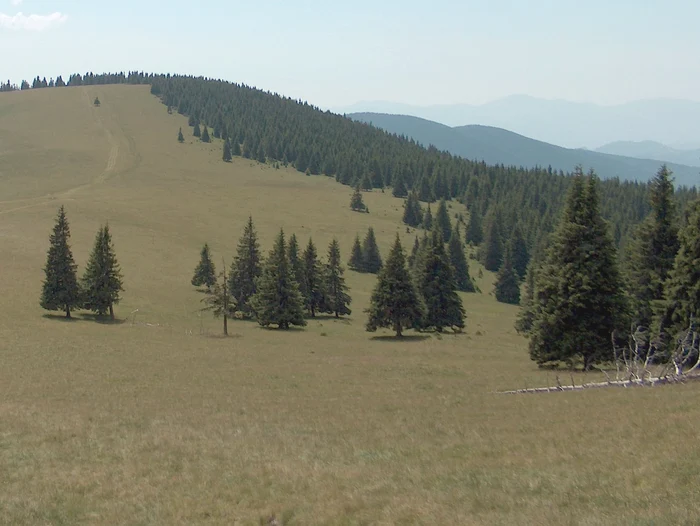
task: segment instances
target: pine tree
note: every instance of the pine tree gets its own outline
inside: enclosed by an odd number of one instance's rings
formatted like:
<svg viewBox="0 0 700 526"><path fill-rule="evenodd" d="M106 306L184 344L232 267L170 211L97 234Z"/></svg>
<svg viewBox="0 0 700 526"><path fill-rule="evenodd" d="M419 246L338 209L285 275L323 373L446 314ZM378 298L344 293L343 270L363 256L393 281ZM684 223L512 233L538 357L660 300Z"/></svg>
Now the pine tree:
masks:
<svg viewBox="0 0 700 526"><path fill-rule="evenodd" d="M423 213L417 196L415 192L411 192L404 203L404 209L403 222L412 227L418 227L421 223L423 219Z"/></svg>
<svg viewBox="0 0 700 526"><path fill-rule="evenodd" d="M195 269L191 284L196 287L202 286L206 286L207 289L211 289L216 282L216 275L215 266L211 258L210 250L207 243L205 243L200 253L200 261Z"/></svg>
<svg viewBox="0 0 700 526"><path fill-rule="evenodd" d="M348 265L352 270L359 272L363 272L364 270L362 247L360 241L359 235L357 235L353 244L351 255Z"/></svg>
<svg viewBox="0 0 700 526"><path fill-rule="evenodd" d="M423 228L427 231L431 231L433 227L433 218L431 210L430 204L429 204L426 211L422 221L422 228Z"/></svg>
<svg viewBox="0 0 700 526"><path fill-rule="evenodd" d="M679 249L665 285L665 297L658 305L661 315L658 329L664 339L675 336L678 332L687 330L692 321L697 323L700 312L700 249L700 200L696 200L689 208L687 224L682 228L678 236L680 245Z"/></svg>
<svg viewBox="0 0 700 526"><path fill-rule="evenodd" d="M229 289L236 302L237 310L249 318L253 313L250 303L250 298L257 292L256 281L262 274L260 249L252 218L250 216L242 236L238 242L237 253L232 264L229 279Z"/></svg>
<svg viewBox="0 0 700 526"><path fill-rule="evenodd" d="M184 143L185 140L182 132L182 128L180 128L178 134L178 142L183 143Z"/></svg>
<svg viewBox="0 0 700 526"><path fill-rule="evenodd" d="M510 248L506 248L503 262L498 272L494 287L494 293L496 300L502 303L517 305L520 303L520 279L513 265L513 259L511 253Z"/></svg>
<svg viewBox="0 0 700 526"><path fill-rule="evenodd" d="M363 201L362 195L359 186L356 186L351 198L350 204L350 208L354 211L365 211L366 206Z"/></svg>
<svg viewBox="0 0 700 526"><path fill-rule="evenodd" d="M530 258L527 244L524 238L519 224L516 224L513 230L507 247L510 253L512 265L517 274L519 279L521 280L525 277Z"/></svg>
<svg viewBox="0 0 700 526"><path fill-rule="evenodd" d="M281 230L265 264L262 276L257 281L257 291L251 300L259 324L264 327L274 324L280 329L289 329L290 325L302 326L306 325L303 312L303 299L289 263L288 254L283 231Z"/></svg>
<svg viewBox="0 0 700 526"><path fill-rule="evenodd" d="M572 181L563 216L555 233L551 236L545 262L536 275L534 321L530 336L530 355L540 366L562 362L572 365L580 359L586 371L594 364L612 359L611 335L615 329L624 328L627 309L616 259L616 253L607 225L600 215L597 179L593 174L585 179L578 167Z"/></svg>
<svg viewBox="0 0 700 526"><path fill-rule="evenodd" d="M418 237L416 235L412 249L407 261L409 270L413 271L415 267L415 263L420 249L420 243Z"/></svg>
<svg viewBox="0 0 700 526"><path fill-rule="evenodd" d="M420 328L425 312L425 308L406 267L405 258L398 233L395 242L385 265L379 274L376 286L371 297L366 328L367 332L374 332L381 327L387 327L395 331L397 337L401 337L404 328Z"/></svg>
<svg viewBox="0 0 700 526"><path fill-rule="evenodd" d="M469 220L465 240L467 244L478 245L483 241L483 230L481 221L481 217L475 211L470 209Z"/></svg>
<svg viewBox="0 0 700 526"><path fill-rule="evenodd" d="M323 277L323 270L317 255L317 250L311 238L303 254L303 285L302 289L306 307L311 317L315 317L317 312L328 312L326 298L325 285Z"/></svg>
<svg viewBox="0 0 700 526"><path fill-rule="evenodd" d="M403 175L399 173L393 181L392 194L395 197L400 198L407 197L408 193Z"/></svg>
<svg viewBox="0 0 700 526"><path fill-rule="evenodd" d="M304 279L304 274L303 261L300 255L300 251L298 241L296 235L293 233L290 237L287 246L287 255L290 267L293 277L299 286L303 296L305 294L304 287L305 282Z"/></svg>
<svg viewBox="0 0 700 526"><path fill-rule="evenodd" d="M202 299L206 306L201 310L212 312L216 318L223 317L223 334L228 337L228 319L234 317L237 309L236 301L231 292L229 285L229 281L230 277L226 277L225 262L222 266L222 271L218 280L216 280L211 288L207 289L205 298Z"/></svg>
<svg viewBox="0 0 700 526"><path fill-rule="evenodd" d="M627 282L636 324L650 329L655 308L664 297L664 286L674 266L674 262L679 249L679 244L672 175L664 164L649 185L649 199L652 211L636 230L630 245L627 269Z"/></svg>
<svg viewBox="0 0 700 526"><path fill-rule="evenodd" d="M101 103L98 97L97 96L94 100L94 106L96 107L100 107Z"/></svg>
<svg viewBox="0 0 700 526"><path fill-rule="evenodd" d="M523 334L529 334L532 328L534 320L534 311L535 307L534 303L535 293L535 271L536 265L532 260L528 267L525 278L525 294L520 304L521 307L515 324L516 332Z"/></svg>
<svg viewBox="0 0 700 526"><path fill-rule="evenodd" d="M201 135L200 140L205 143L209 143L210 141L210 136L208 130L208 126L204 125L201 131Z"/></svg>
<svg viewBox="0 0 700 526"><path fill-rule="evenodd" d="M461 234L459 228L459 224L453 231L448 245L450 262L453 268L457 290L464 292L475 292L475 287L470 275L468 263L465 253L461 238Z"/></svg>
<svg viewBox="0 0 700 526"><path fill-rule="evenodd" d="M495 210L490 216L487 225L486 233L483 250L483 263L486 270L495 272L500 268L503 258L504 249L503 245L501 217L499 211Z"/></svg>
<svg viewBox="0 0 700 526"><path fill-rule="evenodd" d="M69 243L70 231L64 208L61 205L50 239L50 246L48 251L41 297L40 304L43 309L51 311L63 310L67 318L71 318L71 310L80 306L80 292L77 279L77 266L74 261Z"/></svg>
<svg viewBox="0 0 700 526"><path fill-rule="evenodd" d="M94 312L99 316L103 316L109 311L110 319L115 320L113 306L120 301L120 294L123 290L123 285L121 271L113 248L109 226L105 225L97 233L93 250L88 261L82 282L83 300L83 307Z"/></svg>
<svg viewBox="0 0 700 526"><path fill-rule="evenodd" d="M418 287L425 302L426 312L422 322L422 328L432 328L441 333L444 327L455 329L464 329L465 312L460 298L456 291L457 287L452 267L447 254L441 232L436 228L432 233L418 275Z"/></svg>
<svg viewBox="0 0 700 526"><path fill-rule="evenodd" d="M232 148L232 152L231 152L233 156L241 156L241 149L240 145L237 140L233 140Z"/></svg>
<svg viewBox="0 0 700 526"><path fill-rule="evenodd" d="M201 138L202 133L200 128L199 123L195 123L193 130L193 136Z"/></svg>
<svg viewBox="0 0 700 526"><path fill-rule="evenodd" d="M449 240L452 235L452 227L445 199L441 199L439 204L438 209L435 220L436 226L440 231L442 235L443 240Z"/></svg>
<svg viewBox="0 0 700 526"><path fill-rule="evenodd" d="M362 268L363 272L372 273L376 274L382 267L382 259L379 250L373 228L369 227L366 235L363 241L362 250L362 262L363 260Z"/></svg>
<svg viewBox="0 0 700 526"><path fill-rule="evenodd" d="M228 141L224 141L223 150L223 161L226 162L231 162L232 160L232 156L231 149L230 145Z"/></svg>
<svg viewBox="0 0 700 526"><path fill-rule="evenodd" d="M341 264L340 248L336 239L333 239L329 247L328 254L328 261L325 267L325 275L324 275L327 305L330 312L334 314L336 318L342 315L348 315L352 313L349 307L351 299L347 293L348 289L343 276L344 271Z"/></svg>

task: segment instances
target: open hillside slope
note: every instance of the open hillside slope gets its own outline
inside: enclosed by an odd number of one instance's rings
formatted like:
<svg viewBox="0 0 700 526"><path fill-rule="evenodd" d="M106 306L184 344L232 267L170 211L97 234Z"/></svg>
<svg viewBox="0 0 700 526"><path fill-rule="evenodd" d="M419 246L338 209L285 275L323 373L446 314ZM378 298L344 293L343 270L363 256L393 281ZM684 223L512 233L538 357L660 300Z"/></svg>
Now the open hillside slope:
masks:
<svg viewBox="0 0 700 526"><path fill-rule="evenodd" d="M363 195L371 214L349 211L350 190L325 176L309 176L236 157L231 164L221 162L221 141L204 144L192 138L185 116L169 113L145 86L90 86L0 94L0 463L0 517L8 524L254 524L273 513L285 524L637 524L691 524L700 513L695 476L700 462L668 445L693 443L698 410L696 384L651 390L606 390L522 397L495 394L498 390L554 383L554 374L538 370L528 358L525 340L512 330L517 308L496 303L491 294L492 274L476 280L484 294L462 295L468 316L466 333L392 339L386 331L373 336L364 331L365 313L375 276L346 272L354 312L348 319L311 319L305 330L267 331L250 322L230 322L230 338L220 338L221 324L200 310L200 296L189 283L202 243L209 242L217 265L229 264L248 215L252 213L265 253L281 226L304 244L311 235L322 254L335 236L346 261L355 235L373 225L384 257L397 231L408 249L415 234L400 223L402 201L378 190ZM126 288L117 312L120 323L99 323L84 315L70 321L44 313L38 305L49 234L59 205L65 205L72 231L72 248L81 273L99 225L109 221ZM180 126L186 134L185 145L175 141ZM471 260L473 276L481 267Z"/></svg>
<svg viewBox="0 0 700 526"><path fill-rule="evenodd" d="M427 146L432 144L437 148L468 159L483 161L489 164L503 164L507 166L521 166L530 168L551 166L555 170L569 171L574 166L581 164L585 171L593 168L601 178L618 178L631 181L647 181L655 174L663 160L650 160L658 157L643 159L632 156L612 155L608 152L565 148L523 136L501 128L477 125L460 126L452 128L439 123L411 116L374 113L357 113L348 115L352 119L372 124L391 133L407 136ZM679 185L694 186L700 181L697 168L669 162L669 167L674 173L675 180Z"/></svg>

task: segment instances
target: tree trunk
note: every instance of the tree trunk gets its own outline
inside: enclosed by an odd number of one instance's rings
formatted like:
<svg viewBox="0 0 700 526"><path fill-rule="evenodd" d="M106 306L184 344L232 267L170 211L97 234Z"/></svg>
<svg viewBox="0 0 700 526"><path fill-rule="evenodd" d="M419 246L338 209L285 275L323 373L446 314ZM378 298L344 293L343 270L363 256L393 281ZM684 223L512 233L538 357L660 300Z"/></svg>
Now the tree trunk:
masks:
<svg viewBox="0 0 700 526"><path fill-rule="evenodd" d="M400 338L404 335L402 335L402 330L401 323L399 322L395 322L394 325L394 329L396 333L396 337Z"/></svg>
<svg viewBox="0 0 700 526"><path fill-rule="evenodd" d="M335 314L335 318L339 318L339 313L336 309Z"/></svg>
<svg viewBox="0 0 700 526"><path fill-rule="evenodd" d="M224 323L224 335L227 336L228 336L227 323L227 316L225 313L223 317Z"/></svg>
<svg viewBox="0 0 700 526"><path fill-rule="evenodd" d="M315 308L313 304L311 306L311 317L314 318L315 316Z"/></svg>
<svg viewBox="0 0 700 526"><path fill-rule="evenodd" d="M109 305L109 310L110 318L113 322L115 319L113 307L113 305L111 302Z"/></svg>
<svg viewBox="0 0 700 526"><path fill-rule="evenodd" d="M67 304L65 307L66 318L69 319L71 319L71 313L70 308Z"/></svg>

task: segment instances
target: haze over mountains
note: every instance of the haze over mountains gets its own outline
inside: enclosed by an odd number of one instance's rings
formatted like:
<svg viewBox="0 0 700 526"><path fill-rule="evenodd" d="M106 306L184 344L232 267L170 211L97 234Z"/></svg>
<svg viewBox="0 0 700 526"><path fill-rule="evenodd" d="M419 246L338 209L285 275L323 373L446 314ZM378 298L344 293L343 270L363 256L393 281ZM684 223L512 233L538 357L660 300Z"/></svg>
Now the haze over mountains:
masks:
<svg viewBox="0 0 700 526"><path fill-rule="evenodd" d="M652 159L698 167L700 167L700 148L688 149L683 149L673 148L654 141L617 141L605 145L595 150L596 152L646 159Z"/></svg>
<svg viewBox="0 0 700 526"><path fill-rule="evenodd" d="M642 100L619 105L607 106L558 100L548 100L522 95L515 95L480 105L457 104L449 105L417 106L381 101L360 102L350 106L333 108L334 112L347 114L364 112L410 115L434 121L452 127L473 124L503 128L534 139L569 148L584 148L594 149L615 141L654 141L675 148L700 148L700 102L666 99Z"/></svg>
<svg viewBox="0 0 700 526"><path fill-rule="evenodd" d="M412 116L371 113L355 113L347 116L355 120L372 124L389 132L410 137L427 147L432 144L438 148L472 160L482 160L489 164L499 164L529 167L551 167L557 170L571 171L579 163L587 170L592 168L603 178L617 177L621 179L646 181L654 175L662 161L620 156L581 149L569 149L533 139L496 127L477 125L450 127L446 125ZM697 185L700 180L698 168L668 162L669 167L673 172L677 184L690 186Z"/></svg>

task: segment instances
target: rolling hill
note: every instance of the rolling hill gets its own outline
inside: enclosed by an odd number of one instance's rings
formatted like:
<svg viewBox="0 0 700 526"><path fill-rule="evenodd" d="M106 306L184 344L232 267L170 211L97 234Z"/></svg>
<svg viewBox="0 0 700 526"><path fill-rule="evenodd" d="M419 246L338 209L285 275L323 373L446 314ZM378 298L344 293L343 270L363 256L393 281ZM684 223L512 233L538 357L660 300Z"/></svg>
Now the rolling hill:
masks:
<svg viewBox="0 0 700 526"><path fill-rule="evenodd" d="M546 167L551 165L556 170L571 171L576 165L581 164L585 170L592 168L603 178L618 177L623 180L632 180L643 181L648 180L658 169L661 162L613 155L580 149L568 149L532 139L503 129L486 126L471 125L452 128L439 123L411 116L368 113L357 113L348 115L352 119L372 124L391 133L410 137L424 145L433 145L459 156L474 160L482 160L489 164L499 164L528 167ZM697 168L669 163L669 168L673 170L677 184L689 186L697 185L700 180Z"/></svg>
<svg viewBox="0 0 700 526"><path fill-rule="evenodd" d="M602 153L632 157L643 159L651 159L671 163L682 164L695 167L700 167L700 149L678 149L653 141L641 141L637 142L629 141L617 141L602 146L594 151Z"/></svg>

